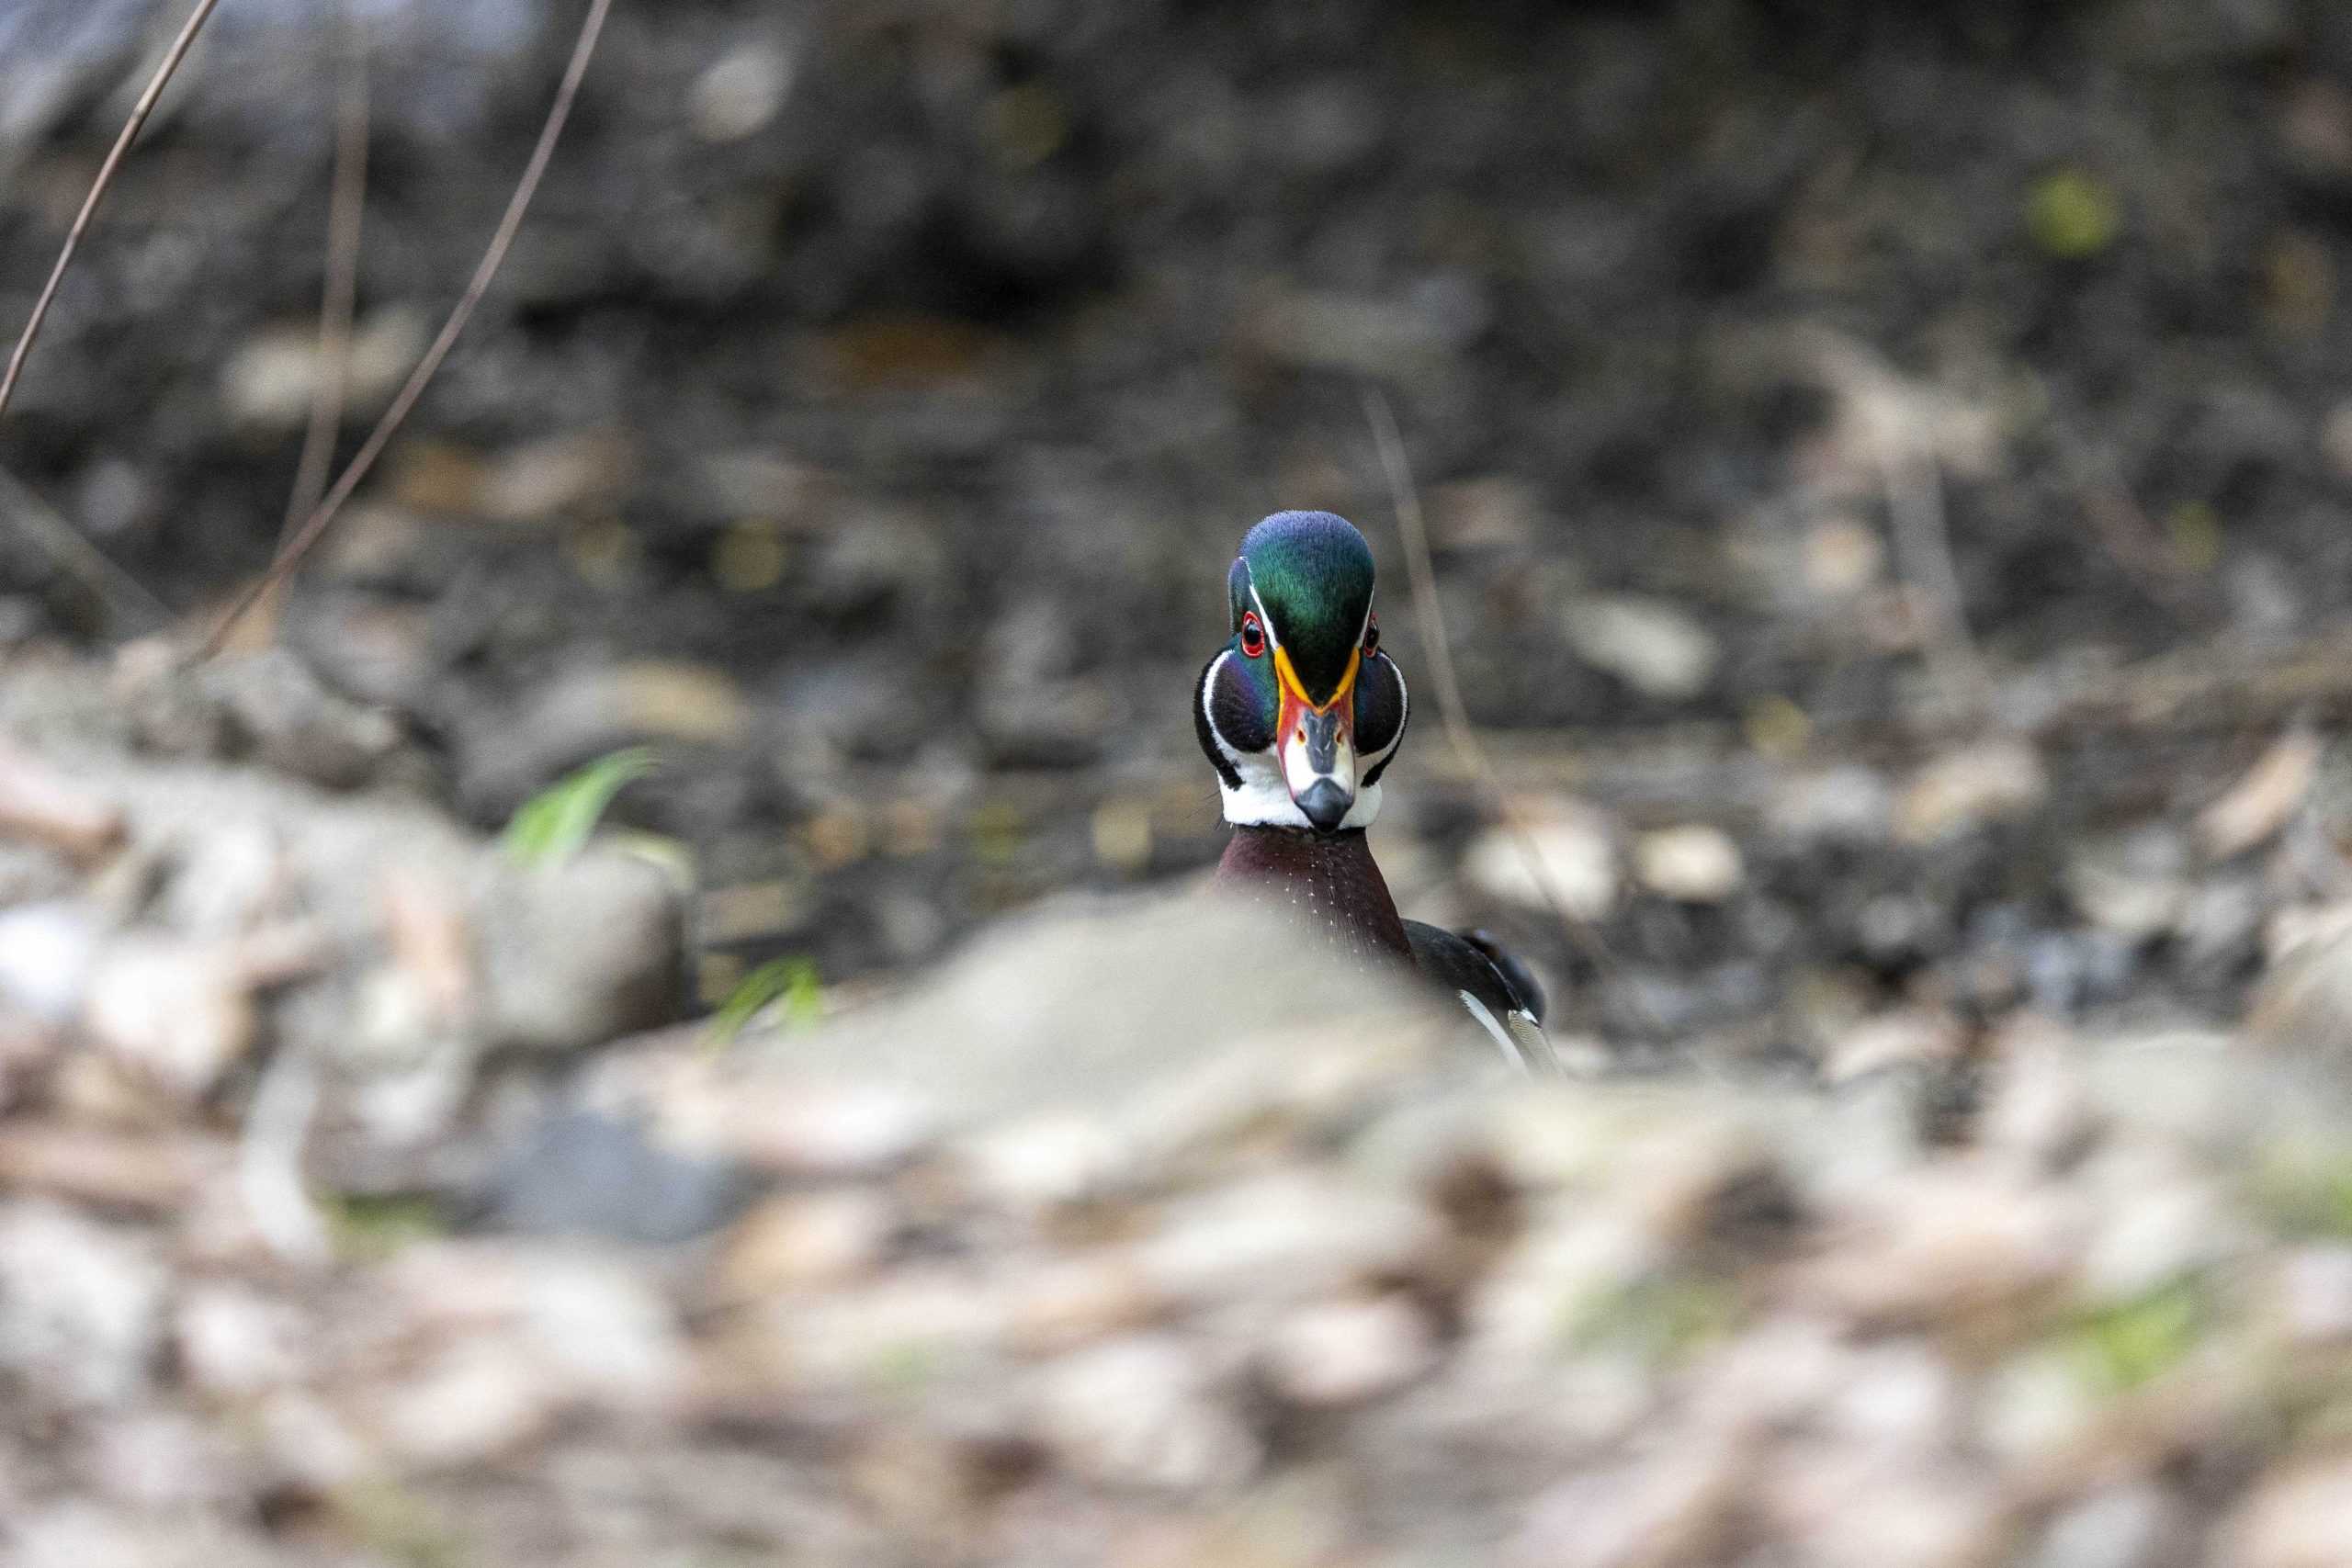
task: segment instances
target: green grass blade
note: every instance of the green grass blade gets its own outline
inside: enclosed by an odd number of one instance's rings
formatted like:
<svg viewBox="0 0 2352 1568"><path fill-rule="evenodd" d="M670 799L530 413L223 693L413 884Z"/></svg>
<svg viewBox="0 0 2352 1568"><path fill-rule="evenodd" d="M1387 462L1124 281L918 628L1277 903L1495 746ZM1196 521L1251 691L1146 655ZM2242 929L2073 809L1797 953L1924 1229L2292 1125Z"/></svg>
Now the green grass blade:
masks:
<svg viewBox="0 0 2352 1568"><path fill-rule="evenodd" d="M620 789L651 771L657 762L650 749L639 747L616 751L582 767L527 800L510 820L502 840L508 855L527 866L560 863L576 854L586 842Z"/></svg>

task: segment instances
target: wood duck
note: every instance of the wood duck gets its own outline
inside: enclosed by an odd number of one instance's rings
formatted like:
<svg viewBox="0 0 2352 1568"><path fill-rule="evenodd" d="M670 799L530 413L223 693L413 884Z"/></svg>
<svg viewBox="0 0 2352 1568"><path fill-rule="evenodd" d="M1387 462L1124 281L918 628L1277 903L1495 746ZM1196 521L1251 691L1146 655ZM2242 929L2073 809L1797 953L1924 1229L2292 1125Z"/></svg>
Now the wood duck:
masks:
<svg viewBox="0 0 2352 1568"><path fill-rule="evenodd" d="M1207 661L1194 688L1198 739L1222 785L1224 818L1235 830L1217 869L1219 885L1291 906L1334 951L1365 964L1406 963L1455 997L1511 1061L1524 1069L1555 1070L1556 1064L1541 1026L1544 998L1526 968L1481 931L1454 932L1401 918L1365 840L1381 805L1382 776L1397 752L1410 714L1405 682L1380 643L1372 550L1355 526L1329 512L1295 511L1272 514L1249 530L1228 574L1231 639Z"/></svg>

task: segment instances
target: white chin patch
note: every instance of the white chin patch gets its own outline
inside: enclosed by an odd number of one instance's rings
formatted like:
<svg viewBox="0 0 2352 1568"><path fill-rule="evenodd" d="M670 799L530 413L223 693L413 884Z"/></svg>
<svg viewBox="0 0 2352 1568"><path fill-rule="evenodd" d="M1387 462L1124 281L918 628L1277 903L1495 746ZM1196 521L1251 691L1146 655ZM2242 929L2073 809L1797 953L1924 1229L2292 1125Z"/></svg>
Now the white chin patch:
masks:
<svg viewBox="0 0 2352 1568"><path fill-rule="evenodd" d="M1334 765L1329 775L1318 774L1308 761L1306 745L1302 736L1295 731L1280 748L1285 783L1294 795L1304 794L1321 778L1327 776L1344 789L1352 791L1357 776L1356 759L1351 741L1344 737L1336 738Z"/></svg>
<svg viewBox="0 0 2352 1568"><path fill-rule="evenodd" d="M1283 773L1270 754L1227 752L1241 779L1239 786L1221 784L1224 820L1235 826L1267 826L1308 829L1313 826L1293 798ZM1379 813L1382 787L1378 784L1359 790L1350 809L1339 827L1343 829L1369 828Z"/></svg>

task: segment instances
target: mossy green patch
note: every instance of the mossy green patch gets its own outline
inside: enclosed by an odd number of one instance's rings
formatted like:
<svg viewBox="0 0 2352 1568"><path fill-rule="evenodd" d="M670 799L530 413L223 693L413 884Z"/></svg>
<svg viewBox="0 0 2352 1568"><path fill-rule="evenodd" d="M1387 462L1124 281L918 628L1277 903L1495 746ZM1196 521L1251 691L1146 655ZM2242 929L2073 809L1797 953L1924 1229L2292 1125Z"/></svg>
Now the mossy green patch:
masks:
<svg viewBox="0 0 2352 1568"><path fill-rule="evenodd" d="M384 1258L412 1245L447 1235L450 1227L435 1201L423 1195L401 1194L393 1195L334 1195L323 1201L322 1211L337 1254L355 1261Z"/></svg>
<svg viewBox="0 0 2352 1568"><path fill-rule="evenodd" d="M1564 1337L1568 1348L1580 1353L1613 1349L1631 1353L1645 1365L1657 1368L1679 1366L1702 1348L1725 1337L1736 1327L1740 1315L1738 1298L1728 1283L1707 1276L1670 1273L1646 1276L1593 1294L1572 1305L1564 1321Z"/></svg>
<svg viewBox="0 0 2352 1568"><path fill-rule="evenodd" d="M2283 1236L2305 1239L2352 1239L2352 1148L2289 1142L2277 1144L2266 1150L2253 1179L2253 1196L2256 1203Z"/></svg>
<svg viewBox="0 0 2352 1568"><path fill-rule="evenodd" d="M410 1568L469 1568L481 1559L431 1502L393 1481L359 1483L338 1491L332 1498L332 1513L356 1543L372 1554Z"/></svg>
<svg viewBox="0 0 2352 1568"><path fill-rule="evenodd" d="M2069 1334L2068 1354L2088 1384L2104 1393L2123 1393L2145 1385L2186 1359L2211 1325L2212 1303L2201 1280L2184 1276L2125 1302L2086 1314Z"/></svg>
<svg viewBox="0 0 2352 1568"><path fill-rule="evenodd" d="M2120 231L2123 216L2119 197L2110 186L2081 169L2068 168L2052 172L2034 183L2028 195L2025 216L2028 231L2039 248L2060 260L2084 260L2102 253L2113 243Z"/></svg>

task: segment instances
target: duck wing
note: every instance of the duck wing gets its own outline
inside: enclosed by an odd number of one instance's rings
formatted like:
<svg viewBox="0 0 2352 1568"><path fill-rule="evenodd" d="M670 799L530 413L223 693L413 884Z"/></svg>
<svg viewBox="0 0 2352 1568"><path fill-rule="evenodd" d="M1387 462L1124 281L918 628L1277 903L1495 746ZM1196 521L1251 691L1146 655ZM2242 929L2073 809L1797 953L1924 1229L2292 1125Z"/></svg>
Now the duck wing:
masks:
<svg viewBox="0 0 2352 1568"><path fill-rule="evenodd" d="M1483 931L1456 932L1409 919L1403 923L1417 969L1431 983L1452 991L1508 1058L1523 1072L1556 1075L1562 1070L1541 1023L1545 1005L1543 993L1523 964L1498 945Z"/></svg>

